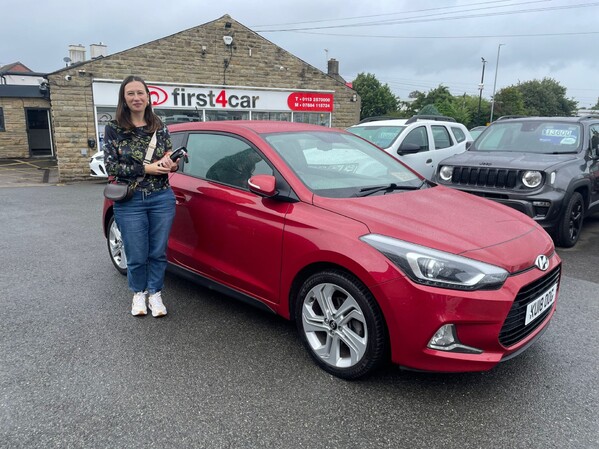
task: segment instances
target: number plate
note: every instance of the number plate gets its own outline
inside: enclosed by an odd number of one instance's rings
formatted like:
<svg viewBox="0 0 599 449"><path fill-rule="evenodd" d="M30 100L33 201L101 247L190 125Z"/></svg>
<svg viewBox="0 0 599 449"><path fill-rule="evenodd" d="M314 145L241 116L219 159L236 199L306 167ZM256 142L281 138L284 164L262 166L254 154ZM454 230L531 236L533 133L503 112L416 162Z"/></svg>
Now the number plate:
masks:
<svg viewBox="0 0 599 449"><path fill-rule="evenodd" d="M557 289L557 282L548 290L542 294L536 299L529 304L526 309L525 325L527 325L533 321L545 311L552 306L555 301Z"/></svg>

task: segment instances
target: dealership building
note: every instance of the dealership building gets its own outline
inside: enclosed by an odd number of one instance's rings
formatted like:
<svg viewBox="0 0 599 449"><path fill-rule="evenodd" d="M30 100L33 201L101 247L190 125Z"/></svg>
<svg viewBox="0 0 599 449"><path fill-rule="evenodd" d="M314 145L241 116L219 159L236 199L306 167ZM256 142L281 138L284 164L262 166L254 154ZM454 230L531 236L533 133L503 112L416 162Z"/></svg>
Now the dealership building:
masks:
<svg viewBox="0 0 599 449"><path fill-rule="evenodd" d="M339 74L338 61L329 60L327 74L272 43L226 15L216 20L112 55L106 55L106 46L98 44L91 47L91 59L86 60L84 46L72 46L66 67L46 75L45 80L36 86L30 86L29 90L37 89L36 98L18 108L16 99L3 96L0 85L0 108L3 112L4 131L0 131L0 158L36 157L25 136L29 126L24 118L24 109L49 110L48 128L49 146L43 153L56 156L60 182L89 179L89 158L102 145L104 125L115 117L120 81L132 74L142 76L149 85L154 110L166 124L191 121L232 120L280 120L311 123L342 128L358 123L360 110L360 98ZM14 96L19 90L12 89Z"/></svg>

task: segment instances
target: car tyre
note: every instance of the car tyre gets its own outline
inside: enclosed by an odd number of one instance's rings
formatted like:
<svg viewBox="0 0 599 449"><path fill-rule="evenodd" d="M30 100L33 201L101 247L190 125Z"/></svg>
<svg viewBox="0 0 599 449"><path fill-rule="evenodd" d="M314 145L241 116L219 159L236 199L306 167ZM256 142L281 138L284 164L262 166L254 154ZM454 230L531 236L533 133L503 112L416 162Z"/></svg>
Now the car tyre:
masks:
<svg viewBox="0 0 599 449"><path fill-rule="evenodd" d="M312 275L304 283L299 291L295 305L295 319L298 331L308 351L317 364L326 371L338 377L350 380L367 375L380 366L387 357L388 343L387 331L380 308L370 291L358 280L353 276L340 270L329 270Z"/></svg>
<svg viewBox="0 0 599 449"><path fill-rule="evenodd" d="M582 195L575 191L570 198L566 207L563 215L558 225L556 238L558 246L566 248L573 247L579 239L583 223L585 210L584 209L584 201Z"/></svg>
<svg viewBox="0 0 599 449"><path fill-rule="evenodd" d="M127 261L123 243L121 233L113 216L109 219L108 228L107 244L110 257L112 262L115 267L121 274L126 275L127 273Z"/></svg>

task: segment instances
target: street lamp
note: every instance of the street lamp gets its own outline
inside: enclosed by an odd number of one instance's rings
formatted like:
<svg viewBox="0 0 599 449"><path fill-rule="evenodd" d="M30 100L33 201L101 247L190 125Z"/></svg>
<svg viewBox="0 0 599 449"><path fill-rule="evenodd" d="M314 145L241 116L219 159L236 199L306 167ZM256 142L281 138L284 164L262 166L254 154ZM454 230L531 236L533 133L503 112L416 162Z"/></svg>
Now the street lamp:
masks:
<svg viewBox="0 0 599 449"><path fill-rule="evenodd" d="M483 93L484 83L484 79L485 65L487 61L482 57L481 56L482 64L482 71L481 82L479 85L479 89L480 93L479 96L478 111L477 120L480 120L481 111L482 91Z"/></svg>
<svg viewBox="0 0 599 449"><path fill-rule="evenodd" d="M493 121L493 116L495 101L495 94L497 78L499 59L501 46L506 45L504 44L500 44L498 45L497 58L495 70L495 73L493 90L491 108L490 119L490 123L494 122Z"/></svg>

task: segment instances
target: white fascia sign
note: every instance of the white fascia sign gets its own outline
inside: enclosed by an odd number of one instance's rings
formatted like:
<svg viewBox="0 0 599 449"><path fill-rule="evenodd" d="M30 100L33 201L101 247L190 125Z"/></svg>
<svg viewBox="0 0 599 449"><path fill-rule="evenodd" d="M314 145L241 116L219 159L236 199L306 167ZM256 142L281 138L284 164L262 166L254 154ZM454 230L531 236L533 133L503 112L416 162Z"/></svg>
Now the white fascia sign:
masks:
<svg viewBox="0 0 599 449"><path fill-rule="evenodd" d="M156 83L148 83L153 108L184 109L249 110L272 111L333 112L334 95L332 91L307 91L247 88L220 86L173 85ZM93 86L94 106L116 107L120 83L112 81L94 81Z"/></svg>

